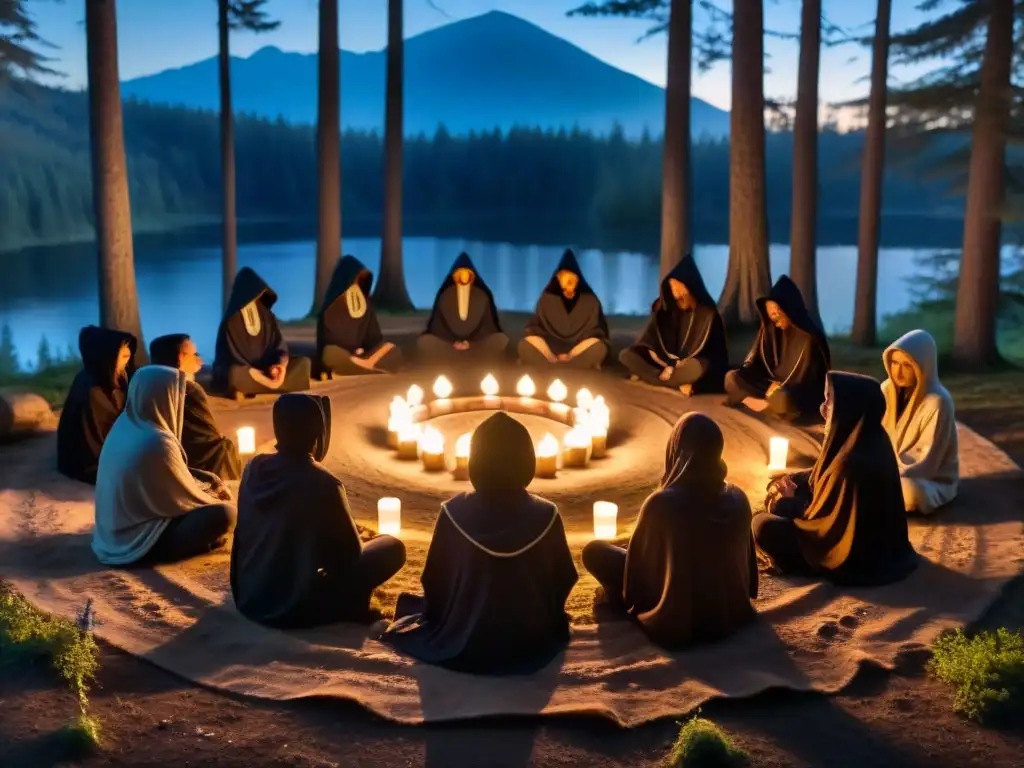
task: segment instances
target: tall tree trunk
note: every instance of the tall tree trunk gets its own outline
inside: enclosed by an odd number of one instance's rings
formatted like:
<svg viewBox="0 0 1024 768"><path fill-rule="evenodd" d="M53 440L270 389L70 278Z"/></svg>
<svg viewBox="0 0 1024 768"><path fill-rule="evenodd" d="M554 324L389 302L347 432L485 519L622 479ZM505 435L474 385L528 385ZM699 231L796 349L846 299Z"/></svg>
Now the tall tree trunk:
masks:
<svg viewBox="0 0 1024 768"><path fill-rule="evenodd" d="M237 268L237 227L235 157L234 150L234 125L230 78L230 29L228 7L228 0L218 0L219 64L220 98L220 128L221 150L223 249L222 258L222 309L226 309Z"/></svg>
<svg viewBox="0 0 1024 768"><path fill-rule="evenodd" d="M691 173L690 166L691 132L692 16L692 0L671 0L669 27L667 78L665 97L665 123L663 149L662 194L662 220L660 272L663 278L691 248Z"/></svg>
<svg viewBox="0 0 1024 768"><path fill-rule="evenodd" d="M821 0L803 0L802 11L797 96L793 138L793 193L791 215L790 260L790 276L801 291L809 313L820 322L816 289L816 229L818 185L818 133L819 67L821 36Z"/></svg>
<svg viewBox="0 0 1024 768"><path fill-rule="evenodd" d="M317 158L318 168L318 236L317 240L314 297L312 312L317 313L325 295L335 266L341 254L341 185L340 162L340 62L338 20L338 0L320 0L319 9Z"/></svg>
<svg viewBox="0 0 1024 768"><path fill-rule="evenodd" d="M134 266L131 215L118 69L116 0L86 0L87 63L89 90L89 119L95 225L98 256L100 321L102 327L131 332L139 340L135 362L141 365L146 363L146 350L142 335Z"/></svg>
<svg viewBox="0 0 1024 768"><path fill-rule="evenodd" d="M768 249L769 242L766 195L764 96L764 15L763 0L745 0L734 5L730 126L730 252L725 286L718 305L726 324L752 326L760 322L755 300L769 291L771 283Z"/></svg>
<svg viewBox="0 0 1024 768"><path fill-rule="evenodd" d="M1001 218L1005 181L1005 150L1011 103L1011 74L1013 54L1014 0L988 0L991 14L988 23L987 40L980 71L980 87L973 128L964 229L964 241L958 285L954 330L954 358L958 364L975 369L998 363L999 357L996 341L996 318L998 305L1000 272Z"/></svg>
<svg viewBox="0 0 1024 768"><path fill-rule="evenodd" d="M858 262L853 322L851 333L853 342L861 346L874 346L877 342L877 292L878 256L885 161L885 145L887 122L887 81L892 0L878 0L871 77L871 89L868 102L868 121L862 157L858 243Z"/></svg>
<svg viewBox="0 0 1024 768"><path fill-rule="evenodd" d="M404 127L403 114L404 44L403 35L403 0L388 0L388 31L386 93L385 142L384 217L380 269L373 299L376 305L393 310L408 310L413 308L406 286L404 275L402 244L403 160Z"/></svg>

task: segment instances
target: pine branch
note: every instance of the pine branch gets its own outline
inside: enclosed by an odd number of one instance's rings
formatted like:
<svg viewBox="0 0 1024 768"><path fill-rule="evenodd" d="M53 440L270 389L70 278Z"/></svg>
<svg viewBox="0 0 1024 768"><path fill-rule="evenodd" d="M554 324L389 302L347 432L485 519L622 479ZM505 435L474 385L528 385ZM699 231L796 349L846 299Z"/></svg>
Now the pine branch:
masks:
<svg viewBox="0 0 1024 768"><path fill-rule="evenodd" d="M55 60L40 53L37 48L41 47L53 49L57 47L39 36L36 23L26 9L26 0L0 0L0 78L6 79L16 73L28 78L39 75L64 76L61 72L49 67L47 63Z"/></svg>
<svg viewBox="0 0 1024 768"><path fill-rule="evenodd" d="M228 4L229 26L231 30L241 30L259 33L271 31L281 26L279 20L271 20L264 6L268 0L231 0Z"/></svg>

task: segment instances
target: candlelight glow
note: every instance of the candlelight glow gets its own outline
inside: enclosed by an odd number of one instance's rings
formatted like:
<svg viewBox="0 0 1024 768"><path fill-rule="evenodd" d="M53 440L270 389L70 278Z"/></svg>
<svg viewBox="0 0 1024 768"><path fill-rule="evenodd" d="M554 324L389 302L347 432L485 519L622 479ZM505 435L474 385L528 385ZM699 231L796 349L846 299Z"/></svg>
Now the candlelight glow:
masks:
<svg viewBox="0 0 1024 768"><path fill-rule="evenodd" d="M557 403L560 403L565 400L568 395L568 391L565 385L561 381L560 379L556 379L550 386L547 391L547 395L550 400Z"/></svg>
<svg viewBox="0 0 1024 768"><path fill-rule="evenodd" d="M393 497L385 497L378 500L378 532L383 535L387 535L398 536L401 531L401 503L400 499Z"/></svg>
<svg viewBox="0 0 1024 768"><path fill-rule="evenodd" d="M411 423L401 424L398 430L398 435L400 443L419 442L422 432L420 425Z"/></svg>
<svg viewBox="0 0 1024 768"><path fill-rule="evenodd" d="M539 457L555 457L559 452L559 445L558 440L550 433L546 433L536 448L536 455Z"/></svg>
<svg viewBox="0 0 1024 768"><path fill-rule="evenodd" d="M237 438L238 450L240 454L250 454L255 453L255 431L253 427L240 427L237 431Z"/></svg>
<svg viewBox="0 0 1024 768"><path fill-rule="evenodd" d="M536 391L536 387L529 375L525 375L517 382L517 394L522 397L533 397Z"/></svg>
<svg viewBox="0 0 1024 768"><path fill-rule="evenodd" d="M613 503L604 501L596 501L593 506L594 528L594 535L595 539L611 540L615 539L617 535L617 505Z"/></svg>
<svg viewBox="0 0 1024 768"><path fill-rule="evenodd" d="M603 396L597 396L593 401L589 410L590 414L589 424L601 428L607 431L610 421L610 410L604 400Z"/></svg>
<svg viewBox="0 0 1024 768"><path fill-rule="evenodd" d="M774 436L770 438L769 447L769 470L783 470L786 468L788 459L788 440L785 438Z"/></svg>
<svg viewBox="0 0 1024 768"><path fill-rule="evenodd" d="M392 400L389 406L389 411L391 419L399 418L399 419L408 414L409 408L405 400L400 396L396 395Z"/></svg>
<svg viewBox="0 0 1024 768"><path fill-rule="evenodd" d="M455 444L455 454L456 458L468 458L470 456L471 440L472 436L471 433L465 433L458 438Z"/></svg>
<svg viewBox="0 0 1024 768"><path fill-rule="evenodd" d="M481 382L481 390L485 396L492 397L496 396L499 391L499 385L496 379L492 374L488 373Z"/></svg>
<svg viewBox="0 0 1024 768"><path fill-rule="evenodd" d="M415 407L422 404L424 396L424 391L420 386L413 384L408 388L406 399L408 406Z"/></svg>
<svg viewBox="0 0 1024 768"><path fill-rule="evenodd" d="M577 392L576 399L577 406L582 409L589 410L594 402L594 397L588 388L582 388Z"/></svg>
<svg viewBox="0 0 1024 768"><path fill-rule="evenodd" d="M590 447L591 441L591 437L589 432L585 427L577 426L571 429L565 436L563 441L565 448L586 448Z"/></svg>
<svg viewBox="0 0 1024 768"><path fill-rule="evenodd" d="M584 407L577 407L572 410L573 416L573 425L581 427L588 428L588 432L591 419L590 413Z"/></svg>
<svg viewBox="0 0 1024 768"><path fill-rule="evenodd" d="M453 387L450 381L445 376L441 375L435 381L433 385L433 393L437 398L446 399L450 397L453 391Z"/></svg>
<svg viewBox="0 0 1024 768"><path fill-rule="evenodd" d="M442 433L432 426L428 426L424 431L420 439L420 449L422 453L435 454L440 454L444 452L444 437Z"/></svg>

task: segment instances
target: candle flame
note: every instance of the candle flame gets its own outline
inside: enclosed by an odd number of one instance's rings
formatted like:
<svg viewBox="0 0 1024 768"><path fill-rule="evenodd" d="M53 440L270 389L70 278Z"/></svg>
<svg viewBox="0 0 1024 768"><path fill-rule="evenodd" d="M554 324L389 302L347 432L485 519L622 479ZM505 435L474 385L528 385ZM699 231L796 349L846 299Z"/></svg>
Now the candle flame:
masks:
<svg viewBox="0 0 1024 768"><path fill-rule="evenodd" d="M398 433L400 442L411 442L418 441L422 432L420 425L411 423L399 425Z"/></svg>
<svg viewBox="0 0 1024 768"><path fill-rule="evenodd" d="M391 417L395 417L398 414L405 414L408 410L408 405L405 400L405 399L400 396L396 395L392 400L389 406L389 410Z"/></svg>
<svg viewBox="0 0 1024 768"><path fill-rule="evenodd" d="M538 445L536 452L537 456L544 457L549 457L556 456L559 451L559 445L558 440L550 433L546 433Z"/></svg>
<svg viewBox="0 0 1024 768"><path fill-rule="evenodd" d="M444 399L449 398L453 392L453 387L450 381L445 376L441 375L435 381L433 385L433 393L437 398Z"/></svg>
<svg viewBox="0 0 1024 768"><path fill-rule="evenodd" d="M428 426L420 438L420 449L422 453L435 454L441 454L444 450L444 437L442 433L432 426Z"/></svg>
<svg viewBox="0 0 1024 768"><path fill-rule="evenodd" d="M536 387L529 375L525 375L517 382L517 394L523 397L533 397L536 391Z"/></svg>
<svg viewBox="0 0 1024 768"><path fill-rule="evenodd" d="M589 426L591 419L590 413L584 407L578 407L573 409L573 422L574 426Z"/></svg>
<svg viewBox="0 0 1024 768"><path fill-rule="evenodd" d="M485 396L492 397L497 395L499 391L499 385L496 379L492 374L488 373L481 382L481 390Z"/></svg>
<svg viewBox="0 0 1024 768"><path fill-rule="evenodd" d="M564 444L566 448L585 448L590 446L591 442L591 437L589 431L585 428L581 426L575 426L565 435Z"/></svg>
<svg viewBox="0 0 1024 768"><path fill-rule="evenodd" d="M582 409L590 409L594 401L594 397L588 388L582 388L577 392L576 399L577 406Z"/></svg>
<svg viewBox="0 0 1024 768"><path fill-rule="evenodd" d="M597 425L607 430L610 422L610 410L604 400L603 396L598 395L594 400L590 408L590 418L589 420L592 425Z"/></svg>
<svg viewBox="0 0 1024 768"><path fill-rule="evenodd" d="M469 458L470 453L472 433L465 433L458 438L455 444L455 454L456 458Z"/></svg>
<svg viewBox="0 0 1024 768"><path fill-rule="evenodd" d="M554 402L559 403L566 399L568 392L566 386L562 383L560 379L556 379L550 386L547 391L548 398Z"/></svg>
<svg viewBox="0 0 1024 768"><path fill-rule="evenodd" d="M406 397L406 401L410 407L415 407L422 404L424 396L424 391L420 386L413 384L408 389Z"/></svg>

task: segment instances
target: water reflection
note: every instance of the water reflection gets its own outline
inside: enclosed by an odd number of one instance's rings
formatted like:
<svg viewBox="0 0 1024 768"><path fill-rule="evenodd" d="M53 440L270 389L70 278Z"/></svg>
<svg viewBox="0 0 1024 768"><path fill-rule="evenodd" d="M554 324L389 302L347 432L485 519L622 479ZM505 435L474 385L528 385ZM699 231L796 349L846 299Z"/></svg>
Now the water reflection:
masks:
<svg viewBox="0 0 1024 768"><path fill-rule="evenodd" d="M0 323L9 324L21 359L32 360L44 334L54 350L76 344L79 327L97 320L97 285L93 245L33 249L2 255L6 272L0 286ZM136 270L145 339L182 330L192 335L204 355L211 358L219 317L220 247L186 242L140 239L136 244ZM523 245L456 238L410 237L404 240L405 271L410 297L418 308L428 308L450 264L461 251L467 251L491 287L501 310L531 310L566 246ZM657 293L658 265L654 256L636 251L588 248L576 251L582 267L609 314L646 314ZM239 250L239 263L254 268L279 294L275 311L284 319L305 316L312 297L315 244L312 240L244 243ZM856 247L824 247L819 249L819 296L824 324L829 331L847 329L851 323L856 266ZM908 302L907 280L915 274L915 249L887 249L881 254L878 308L880 316L903 309ZM695 255L711 294L718 295L724 283L729 247L722 245L697 246ZM380 252L380 238L346 238L343 248L377 272ZM772 276L788 270L789 246L780 245L770 248Z"/></svg>

